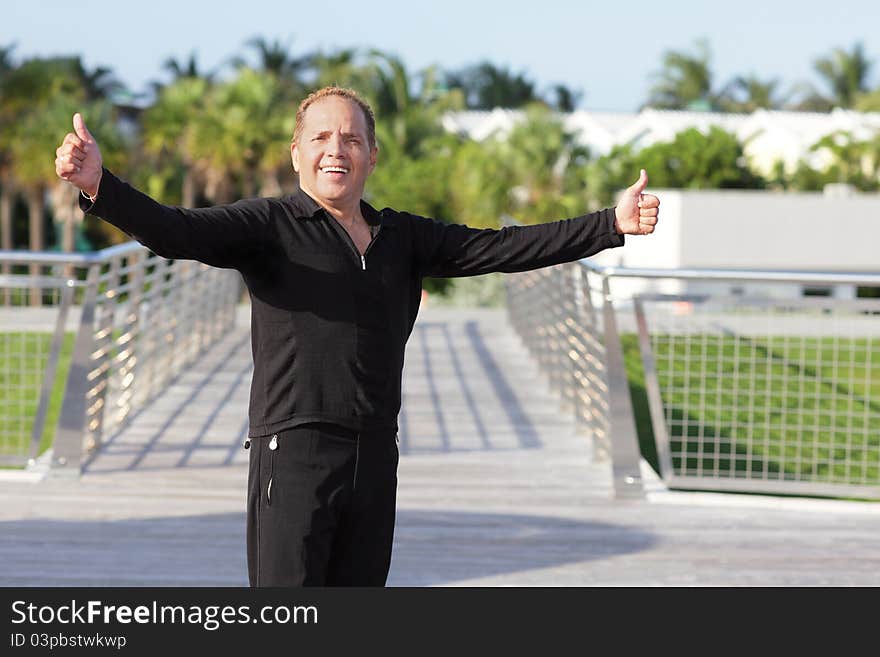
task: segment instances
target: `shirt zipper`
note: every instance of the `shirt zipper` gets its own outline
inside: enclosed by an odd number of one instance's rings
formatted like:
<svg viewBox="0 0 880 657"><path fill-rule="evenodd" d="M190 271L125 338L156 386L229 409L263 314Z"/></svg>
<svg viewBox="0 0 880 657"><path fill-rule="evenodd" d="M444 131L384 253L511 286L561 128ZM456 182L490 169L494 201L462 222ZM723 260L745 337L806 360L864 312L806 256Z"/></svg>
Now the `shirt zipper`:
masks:
<svg viewBox="0 0 880 657"><path fill-rule="evenodd" d="M376 227L376 233L372 237L365 251L361 256L362 267L363 271L366 271L366 256L369 252L381 232L382 225L380 220L380 222Z"/></svg>
<svg viewBox="0 0 880 657"><path fill-rule="evenodd" d="M362 271L366 271L366 257L381 232L381 222L377 226L376 234L372 236L371 240L363 254L360 253L351 237L348 233L333 217L326 213L327 219L333 223L337 231L350 246L354 250L355 254L359 257Z"/></svg>

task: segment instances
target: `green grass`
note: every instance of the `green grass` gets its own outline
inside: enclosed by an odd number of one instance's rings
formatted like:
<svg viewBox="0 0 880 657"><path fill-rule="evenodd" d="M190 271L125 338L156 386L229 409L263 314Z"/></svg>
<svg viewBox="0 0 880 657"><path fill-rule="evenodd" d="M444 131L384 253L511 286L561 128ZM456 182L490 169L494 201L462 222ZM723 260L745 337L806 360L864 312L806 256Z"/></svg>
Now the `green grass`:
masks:
<svg viewBox="0 0 880 657"><path fill-rule="evenodd" d="M880 340L789 336L766 339L701 334L688 336L654 335L654 354L669 432L674 472L679 473L880 485ZM658 466L637 335L623 335L624 352L642 453L655 470Z"/></svg>
<svg viewBox="0 0 880 657"><path fill-rule="evenodd" d="M7 456L19 455L26 456L29 452L31 436L39 399L40 389L51 346L53 334L49 332L0 332L0 455ZM60 413L67 376L70 366L75 334L69 331L64 338L43 433L38 450L40 454L51 446Z"/></svg>

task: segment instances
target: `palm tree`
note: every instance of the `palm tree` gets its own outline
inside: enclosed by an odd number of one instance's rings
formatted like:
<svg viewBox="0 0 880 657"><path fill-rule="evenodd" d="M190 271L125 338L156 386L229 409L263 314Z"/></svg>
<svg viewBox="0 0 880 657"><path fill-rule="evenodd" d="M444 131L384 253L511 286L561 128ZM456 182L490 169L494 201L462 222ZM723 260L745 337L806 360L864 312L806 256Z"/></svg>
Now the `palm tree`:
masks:
<svg viewBox="0 0 880 657"><path fill-rule="evenodd" d="M511 176L508 183L516 186L516 206L530 215L529 219L541 221L553 216L571 216L583 202L584 181L583 168L589 156L588 149L578 144L574 134L565 130L561 122L548 108L536 103L527 108L526 121L514 127L506 139L496 141L494 145L496 156L510 164Z"/></svg>
<svg viewBox="0 0 880 657"><path fill-rule="evenodd" d="M0 75L4 74L8 71L14 68L12 57L12 52L15 48L17 44L11 44L7 46L0 46Z"/></svg>
<svg viewBox="0 0 880 657"><path fill-rule="evenodd" d="M560 112L564 112L568 113L574 111L577 105L581 101L583 94L579 91L574 91L566 85L562 84L556 84L551 89L551 98L550 105Z"/></svg>
<svg viewBox="0 0 880 657"><path fill-rule="evenodd" d="M376 50L370 50L370 62L367 68L371 74L369 93L374 110L382 123L382 127L389 126L389 140L405 151L408 144L408 134L411 123L406 120L411 107L418 101L411 96L411 81L403 61L398 57Z"/></svg>
<svg viewBox="0 0 880 657"><path fill-rule="evenodd" d="M3 48L0 56L0 187L0 248L12 248L15 199L22 198L27 206L28 237L30 250L41 250L46 247L45 224L49 212L59 225L62 249L73 249L77 222L82 216L76 207L76 190L55 175L53 155L58 144L59 132L69 125L74 111L81 111L87 116L101 119L98 126L91 128L101 141L104 157L110 166L122 165L121 143L112 118L109 103L98 99L102 94L120 87L107 69L87 70L78 57L31 58L16 65L10 57L11 48ZM41 301L41 292L34 288L31 292L31 304L38 305ZM40 274L40 267L31 266L31 275Z"/></svg>
<svg viewBox="0 0 880 657"><path fill-rule="evenodd" d="M312 56L312 65L315 77L313 87L318 88L331 85L359 89L366 89L369 73L357 62L360 54L356 49L347 48L335 51L329 54L318 52Z"/></svg>
<svg viewBox="0 0 880 657"><path fill-rule="evenodd" d="M398 155L413 157L420 155L422 146L426 139L440 135L442 131L439 120L441 114L445 111L459 108L454 94L450 94L439 86L439 72L432 66L411 77L400 58L374 49L369 54L369 61L362 73L365 79L364 86L377 116L377 135L387 159Z"/></svg>
<svg viewBox="0 0 880 657"><path fill-rule="evenodd" d="M712 74L710 66L711 56L707 40L701 39L695 43L696 53L692 54L681 51L668 51L663 55L661 71L654 76L660 79L650 90L648 99L644 106L663 109L713 108L716 104L712 91Z"/></svg>
<svg viewBox="0 0 880 657"><path fill-rule="evenodd" d="M517 108L538 100L534 83L526 78L523 73L516 74L505 68L499 67L485 60L484 62L468 67L458 72L446 73L446 87L452 89L458 88L463 91L468 109L492 109L496 107Z"/></svg>
<svg viewBox="0 0 880 657"><path fill-rule="evenodd" d="M540 103L534 103L525 109L526 118L502 138L493 138L481 143L470 141L463 144L457 151L449 178L456 182L449 187L449 202L458 221L478 227L498 227L499 216L510 213L528 224L555 216L573 216L584 205L586 177L583 172L589 153L563 125L550 109Z"/></svg>
<svg viewBox="0 0 880 657"><path fill-rule="evenodd" d="M171 82L167 83L159 80L154 80L149 83L149 87L152 97L157 98L165 87L181 79L194 79L198 78L203 79L209 82L213 81L216 75L216 71L204 71L200 68L197 55L195 51L191 51L186 60L180 60L174 57L169 57L164 60L160 68L171 75Z"/></svg>
<svg viewBox="0 0 880 657"><path fill-rule="evenodd" d="M3 196L0 200L0 211L4 246L11 246L12 207L15 196L23 195L28 205L29 223L29 245L32 250L42 250L45 246L44 216L45 212L45 194L49 186L57 180L51 155L57 146L59 125L66 125L76 108L70 103L71 99L82 98L83 90L78 74L83 70L77 58L33 58L11 67L9 49L5 49L1 91L0 126L0 176L2 176ZM63 123L58 121L58 110L61 106L70 110L68 117ZM39 295L32 292L33 302L38 303ZM38 270L32 267L32 273L37 274Z"/></svg>
<svg viewBox="0 0 880 657"><path fill-rule="evenodd" d="M195 145L193 134L195 126L203 109L206 97L211 86L210 80L202 77L189 75L180 77L160 90L157 99L143 114L142 121L144 151L159 161L179 161L183 168L183 179L181 195L181 202L184 207L195 207L196 202L198 175L195 151L199 150Z"/></svg>
<svg viewBox="0 0 880 657"><path fill-rule="evenodd" d="M181 78L203 78L209 80L214 78L214 72L203 72L198 65L198 58L195 51L191 51L187 60L179 60L173 57L169 57L165 59L162 65L163 69L172 75L173 80L177 80Z"/></svg>
<svg viewBox="0 0 880 657"><path fill-rule="evenodd" d="M112 98L115 94L125 91L125 86L115 75L111 69L103 67L99 67L91 71L86 70L78 56L72 60L72 67L76 72L77 77L82 81L84 91L87 100L98 100Z"/></svg>
<svg viewBox="0 0 880 657"><path fill-rule="evenodd" d="M868 91L867 83L870 70L873 64L866 56L862 42L854 45L850 53L841 48L836 48L829 56L818 59L814 62L814 68L829 88L831 93L827 98L832 104L842 108L852 108L861 94Z"/></svg>
<svg viewBox="0 0 880 657"><path fill-rule="evenodd" d="M774 110L780 109L789 101L790 93L780 97L780 82L778 78L764 81L752 74L747 76L736 76L726 85L719 95L718 103L721 108L729 112L752 112L760 108Z"/></svg>
<svg viewBox="0 0 880 657"><path fill-rule="evenodd" d="M275 74L279 79L286 79L301 86L301 78L313 65L315 55L309 54L299 57L291 57L288 44L283 44L277 39L271 42L262 37L257 36L248 40L245 45L257 51L258 58L257 69ZM231 61L236 68L248 66L242 57L236 56Z"/></svg>
<svg viewBox="0 0 880 657"><path fill-rule="evenodd" d="M13 198L11 168L11 156L9 149L12 139L11 129L14 124L14 117L8 102L7 79L15 67L12 56L15 44L0 47L0 107L0 249L8 250L12 248L12 206ZM4 265L3 273L8 273L8 267Z"/></svg>
<svg viewBox="0 0 880 657"><path fill-rule="evenodd" d="M10 145L10 152L13 165L15 187L23 196L28 206L29 224L29 250L40 251L45 249L46 196L52 186L63 182L55 175L53 154L58 144L58 126L66 124L75 111L80 109L78 100L74 95L56 94L50 102L37 104L28 112L18 117L15 130L15 139ZM31 289L31 305L39 305L41 296L39 290ZM39 266L31 266L31 275L40 275Z"/></svg>
<svg viewBox="0 0 880 657"><path fill-rule="evenodd" d="M295 100L290 96L286 87L274 73L242 67L235 78L214 88L208 96L205 108L194 126L192 137L192 153L199 168L206 175L206 196L220 202L230 200L236 183L244 196L275 195L281 191L278 175L281 170L290 167L288 148L295 117Z"/></svg>

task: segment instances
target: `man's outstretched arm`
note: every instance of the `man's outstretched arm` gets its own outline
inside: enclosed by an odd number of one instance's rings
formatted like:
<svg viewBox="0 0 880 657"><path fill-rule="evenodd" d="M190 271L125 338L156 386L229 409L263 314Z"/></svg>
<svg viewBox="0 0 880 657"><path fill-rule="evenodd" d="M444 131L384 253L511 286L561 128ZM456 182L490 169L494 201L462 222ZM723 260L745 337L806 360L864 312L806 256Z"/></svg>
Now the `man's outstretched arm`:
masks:
<svg viewBox="0 0 880 657"><path fill-rule="evenodd" d="M119 179L104 167L99 146L78 112L73 118L74 132L67 134L56 152L56 175L81 189L80 207L83 211L105 219L161 256L173 259L192 259L220 267L239 267L248 259L256 257L265 246L272 243L269 216L269 202L265 200L241 201L231 205L193 210L163 205Z"/></svg>
<svg viewBox="0 0 880 657"><path fill-rule="evenodd" d="M620 195L617 206L570 219L537 225L507 227L500 230L470 228L459 224L447 224L434 220L412 216L413 243L416 258L424 275L442 277L470 276L494 272L519 272L576 260L587 257L605 249L624 245L624 235L646 235L652 233L658 220L659 200L656 196L644 193L647 183L647 172L641 170L639 179Z"/></svg>

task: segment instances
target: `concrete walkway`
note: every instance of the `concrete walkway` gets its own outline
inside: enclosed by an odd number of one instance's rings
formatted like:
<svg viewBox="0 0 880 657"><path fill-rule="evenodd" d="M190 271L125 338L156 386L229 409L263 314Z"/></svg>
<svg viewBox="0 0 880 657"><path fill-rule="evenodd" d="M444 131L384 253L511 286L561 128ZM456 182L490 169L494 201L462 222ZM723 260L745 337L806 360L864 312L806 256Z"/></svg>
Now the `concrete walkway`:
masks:
<svg viewBox="0 0 880 657"><path fill-rule="evenodd" d="M398 521L389 586L501 586L880 585L880 504L773 497L666 491L646 469L649 493L645 502L612 500L610 464L593 462L590 438L576 433L569 418L559 416L557 404L501 311L428 309L423 310L408 347L401 418ZM108 438L79 481L31 481L9 474L0 480L0 586L231 586L246 585L244 504L247 454L240 446L244 436L251 369L249 336L245 315L238 328L119 433Z"/></svg>

